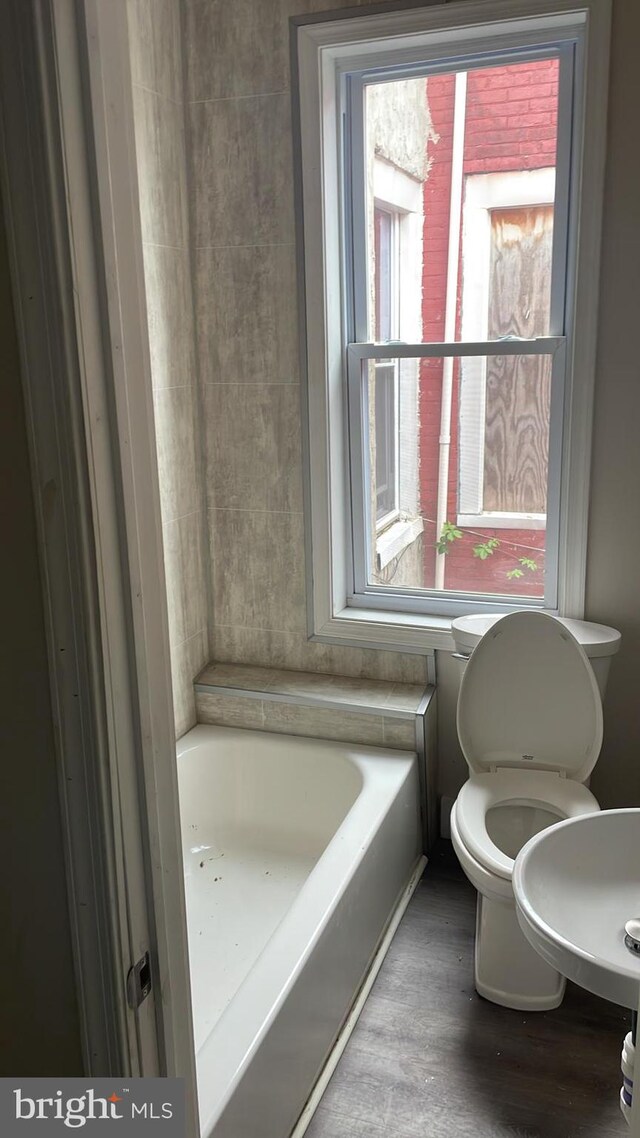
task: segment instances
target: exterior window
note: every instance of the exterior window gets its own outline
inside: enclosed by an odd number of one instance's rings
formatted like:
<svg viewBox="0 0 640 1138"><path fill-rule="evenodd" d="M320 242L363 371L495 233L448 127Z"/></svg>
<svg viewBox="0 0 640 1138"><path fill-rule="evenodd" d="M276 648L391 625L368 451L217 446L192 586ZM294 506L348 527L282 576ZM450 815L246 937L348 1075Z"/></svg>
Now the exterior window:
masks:
<svg viewBox="0 0 640 1138"><path fill-rule="evenodd" d="M375 431L373 437L375 449L376 506L376 529L382 529L397 517L399 500L398 487L398 381L397 366L393 360L375 365ZM376 204L374 209L375 263L374 292L376 339L388 341L398 338L399 293L398 280L400 271L398 241L399 215Z"/></svg>
<svg viewBox="0 0 640 1138"><path fill-rule="evenodd" d="M306 274L309 407L328 412L328 466L309 438L316 633L332 622L401 612L440 619L463 611L531 606L576 613L582 601L589 441L585 423L570 409L591 398L593 360L586 359L587 307L595 324L595 290L576 273L587 247L597 257L604 118L592 127L589 165L584 146L585 105L604 90L602 44L586 29L607 26L604 6L588 0L578 9L560 0L554 13L524 0L519 18L505 17L505 5L487 0L485 25L470 15L468 27L448 28L444 7L303 26L298 30L305 265L323 262L325 274ZM317 560L329 553L330 574L316 571Z"/></svg>
<svg viewBox="0 0 640 1138"><path fill-rule="evenodd" d="M551 293L555 167L541 167L525 170L471 175L466 179L463 209L461 327L463 340L497 339L510 335L528 339L548 336ZM489 361L460 373L460 451L457 526L467 528L488 527L495 529L544 530L546 523L551 370L545 357L531 357L518 378Z"/></svg>

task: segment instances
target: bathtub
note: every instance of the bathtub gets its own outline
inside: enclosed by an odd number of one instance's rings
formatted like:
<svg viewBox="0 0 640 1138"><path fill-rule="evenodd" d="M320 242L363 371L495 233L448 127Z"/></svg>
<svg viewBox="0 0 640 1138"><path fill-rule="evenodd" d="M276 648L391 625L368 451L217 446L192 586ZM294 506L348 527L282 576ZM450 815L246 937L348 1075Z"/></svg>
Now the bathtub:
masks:
<svg viewBox="0 0 640 1138"><path fill-rule="evenodd" d="M180 740L177 753L201 1135L205 1138L287 1138L292 1133L366 975L386 927L422 854L417 759L411 753L245 730L198 725Z"/></svg>

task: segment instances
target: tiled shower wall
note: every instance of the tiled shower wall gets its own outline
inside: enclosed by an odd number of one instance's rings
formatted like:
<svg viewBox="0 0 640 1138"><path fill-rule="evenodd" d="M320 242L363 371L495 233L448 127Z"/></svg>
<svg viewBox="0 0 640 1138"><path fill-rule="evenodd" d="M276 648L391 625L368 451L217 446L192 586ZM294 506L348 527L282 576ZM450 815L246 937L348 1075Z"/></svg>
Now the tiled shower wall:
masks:
<svg viewBox="0 0 640 1138"><path fill-rule="evenodd" d="M314 644L306 639L301 441L288 44L288 16L337 6L305 0L184 0L185 73L190 141L190 190L198 353L203 405L204 482L209 526L210 646L216 660L417 682L425 680L425 661L421 657Z"/></svg>
<svg viewBox="0 0 640 1138"><path fill-rule="evenodd" d="M196 370L188 211L185 116L181 51L181 0L128 0L135 126L145 274L166 573L176 734L177 738L195 723L193 678L208 659L208 617L204 497L199 427L199 397Z"/></svg>

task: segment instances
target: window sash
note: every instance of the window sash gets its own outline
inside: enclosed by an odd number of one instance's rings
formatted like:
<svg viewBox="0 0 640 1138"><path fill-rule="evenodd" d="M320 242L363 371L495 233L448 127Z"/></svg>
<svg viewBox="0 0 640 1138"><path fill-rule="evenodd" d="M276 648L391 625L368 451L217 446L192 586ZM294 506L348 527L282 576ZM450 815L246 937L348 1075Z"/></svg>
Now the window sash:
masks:
<svg viewBox="0 0 640 1138"><path fill-rule="evenodd" d="M390 524L399 514L399 454L398 421L398 369L395 363L389 361L375 366L376 399L375 397L376 440L376 531L379 532ZM382 399L378 399L378 383L382 380L385 385Z"/></svg>
<svg viewBox="0 0 640 1138"><path fill-rule="evenodd" d="M375 355L361 354L359 360L427 357L438 358L478 355L554 353L561 344L566 361L565 336L567 321L567 267L575 64L575 43L561 41L492 51L483 55L470 52L452 58L425 63L342 73L341 86L346 146L342 182L345 252L346 329L348 358L347 379L349 412L348 435L350 483L347 487L347 516L351 516L349 557L352 576L348 604L357 604L360 597L389 608L393 597L401 600L406 611L439 612L443 603L448 614L460 611L455 601L473 596L473 603L480 602L480 594L454 594L448 590L410 590L369 584L368 558L372 543L370 510L366 496L371 487L369 427L363 395L361 364L356 367L357 379L351 373L359 352L375 351ZM369 236L366 168L365 92L368 84L459 70L473 70L554 57L559 59L559 77L552 269L549 326L552 335L534 340L505 340L413 345L372 345L369 339L372 315L369 310ZM547 547L544 600L540 602L506 595L492 598L495 603L558 607L558 589L562 440L565 370L554 360L550 417L550 447L547 492ZM552 437L556 459L552 462Z"/></svg>
<svg viewBox="0 0 640 1138"><path fill-rule="evenodd" d="M368 85L439 74L486 69L556 57L559 63L556 171L550 317L550 332L554 335L566 334L567 278L567 260L573 126L573 110L576 76L574 40L560 40L537 45L488 50L481 54L470 52L413 64L407 63L357 71L344 70L340 79L345 159L342 176L344 235L346 250L345 262L346 328L348 342L366 342L369 336L368 272L369 242L367 219L365 94Z"/></svg>
<svg viewBox="0 0 640 1138"><path fill-rule="evenodd" d="M352 589L348 597L348 605L397 611L451 615L498 606L557 609L558 603L558 580L563 432L567 348L566 337L553 336L530 339L514 338L467 343L461 342L408 344L367 342L349 344L347 354L348 411L348 445L351 475L350 490L350 507L353 548L353 568ZM425 358L440 359L465 356L536 355L551 355L552 363L545 557L545 593L543 598L493 593L489 594L370 584L369 579L369 555L375 535L372 531L370 448L366 361Z"/></svg>

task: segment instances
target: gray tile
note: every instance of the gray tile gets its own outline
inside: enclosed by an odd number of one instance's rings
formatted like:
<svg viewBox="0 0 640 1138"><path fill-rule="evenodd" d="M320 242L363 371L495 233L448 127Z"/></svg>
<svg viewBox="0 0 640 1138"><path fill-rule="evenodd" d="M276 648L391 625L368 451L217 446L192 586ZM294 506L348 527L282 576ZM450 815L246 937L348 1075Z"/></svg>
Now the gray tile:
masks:
<svg viewBox="0 0 640 1138"><path fill-rule="evenodd" d="M223 663L208 664L197 678L198 684L209 684L215 686L265 692L272 686L279 674L277 670L273 669Z"/></svg>
<svg viewBox="0 0 640 1138"><path fill-rule="evenodd" d="M185 29L188 46L188 82L189 98L199 100L284 90L288 80L288 17L301 6L296 0L225 0L187 0L185 7Z"/></svg>
<svg viewBox="0 0 640 1138"><path fill-rule="evenodd" d="M134 113L143 242L186 247L188 238L184 114L182 105L140 87L134 87Z"/></svg>
<svg viewBox="0 0 640 1138"><path fill-rule="evenodd" d="M132 76L133 82L171 98L179 100L183 99L181 56L180 0L127 0L127 9L130 39Z"/></svg>
<svg viewBox="0 0 640 1138"><path fill-rule="evenodd" d="M278 696L285 705L288 697L294 697L304 705L322 710L322 702L344 704L351 709L377 717L382 716L382 741L386 746L411 751L416 750L415 729L415 718L401 719L384 715L384 707L388 706L390 691L404 689L411 693L417 690L411 685L398 685L387 682L344 676L238 664L213 663L207 666L197 678L199 684L207 684L214 688L226 687L265 693L265 703L274 701L268 697Z"/></svg>
<svg viewBox="0 0 640 1138"><path fill-rule="evenodd" d="M178 644L193 637L196 633L206 628L208 617L207 592L204 555L204 532L205 520L202 510L176 519L163 526L164 557L169 619L170 640L172 644Z"/></svg>
<svg viewBox="0 0 640 1138"><path fill-rule="evenodd" d="M196 392L193 387L159 389L154 392L155 427L162 515L163 524L198 510L201 504L201 489L198 478L198 449L196 437L197 415Z"/></svg>
<svg viewBox="0 0 640 1138"><path fill-rule="evenodd" d="M230 697L196 692L196 709L198 723L214 724L232 727L259 729L263 729L263 705L261 700L241 697Z"/></svg>
<svg viewBox="0 0 640 1138"><path fill-rule="evenodd" d="M203 387L205 421L213 427L205 434L207 502L210 508L232 508L292 512L302 511L302 481L299 392L295 386L226 385L214 384Z"/></svg>
<svg viewBox="0 0 640 1138"><path fill-rule="evenodd" d="M384 717L383 721L384 733L384 743L391 747L415 752L416 746L415 720L408 721L396 718Z"/></svg>
<svg viewBox="0 0 640 1138"><path fill-rule="evenodd" d="M275 675L271 690L287 695L294 695L301 698L323 699L360 705L378 711L385 703L390 691L390 685L383 682L343 676L285 670L279 670Z"/></svg>
<svg viewBox="0 0 640 1138"><path fill-rule="evenodd" d="M386 705L387 707L401 711L412 712L416 711L424 695L425 684L418 684L396 683L391 687Z"/></svg>
<svg viewBox="0 0 640 1138"><path fill-rule="evenodd" d="M296 382L299 373L295 253L292 245L198 250L196 254L197 324L201 375L203 382L247 382Z"/></svg>
<svg viewBox="0 0 640 1138"><path fill-rule="evenodd" d="M288 734L374 745L382 745L383 741L382 721L380 717L358 713L348 713L325 709L295 706L277 702L264 702L264 729Z"/></svg>
<svg viewBox="0 0 640 1138"><path fill-rule="evenodd" d="M171 662L176 740L197 723L193 680L206 662L208 651L205 632L201 631L189 640L179 645L174 645L171 650Z"/></svg>
<svg viewBox="0 0 640 1138"><path fill-rule="evenodd" d="M239 510L210 510L211 559L213 568L212 590L216 624L248 627L254 629L267 627L286 631L303 630L306 622L304 572L303 518L301 514L263 513Z"/></svg>
<svg viewBox="0 0 640 1138"><path fill-rule="evenodd" d="M185 0L185 36L188 47L187 60L188 98L197 100L280 91L289 85L289 17L347 7L371 0L346 0L342 3L331 0Z"/></svg>
<svg viewBox="0 0 640 1138"><path fill-rule="evenodd" d="M219 620L215 633L215 656L217 660L271 667L305 670L411 683L426 683L426 664L424 656L338 646L309 641L304 634L225 626Z"/></svg>
<svg viewBox="0 0 640 1138"><path fill-rule="evenodd" d="M289 96L284 94L190 104L194 208L194 239L197 246L216 246L291 243L293 230L291 129Z"/></svg>
<svg viewBox="0 0 640 1138"><path fill-rule="evenodd" d="M190 274L190 258L188 250L145 244L143 250L153 388L178 386L196 383L193 305L192 288Z"/></svg>

